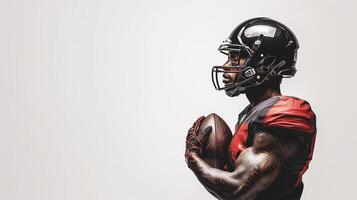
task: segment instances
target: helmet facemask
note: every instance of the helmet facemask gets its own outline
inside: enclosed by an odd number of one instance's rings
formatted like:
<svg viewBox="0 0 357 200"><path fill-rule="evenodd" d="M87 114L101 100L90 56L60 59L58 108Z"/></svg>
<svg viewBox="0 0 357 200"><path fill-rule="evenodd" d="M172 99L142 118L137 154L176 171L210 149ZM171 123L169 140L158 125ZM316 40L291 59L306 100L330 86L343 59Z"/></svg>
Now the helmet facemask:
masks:
<svg viewBox="0 0 357 200"><path fill-rule="evenodd" d="M225 90L227 95L233 97L245 92L249 89L262 85L271 76L278 76L277 72L279 68L285 65L285 61L281 59L278 63L278 58L274 56L268 55L264 55L260 47L263 38L263 34L257 38L252 47L252 48L246 45L231 44L229 39L223 42L223 44L217 49L222 53L227 55L231 52L238 52L238 55L245 58L246 60L244 64L240 66L214 66L212 69L212 79L214 87L218 90ZM226 84L224 83L224 79L225 79L223 75L229 73L235 73L235 77L232 83Z"/></svg>

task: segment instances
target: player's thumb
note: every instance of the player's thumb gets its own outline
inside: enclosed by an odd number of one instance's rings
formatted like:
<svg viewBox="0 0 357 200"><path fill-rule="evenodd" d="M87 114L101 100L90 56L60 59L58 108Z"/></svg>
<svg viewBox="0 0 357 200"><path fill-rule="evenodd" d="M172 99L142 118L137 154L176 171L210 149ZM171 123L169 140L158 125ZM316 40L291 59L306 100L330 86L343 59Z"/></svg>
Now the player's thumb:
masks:
<svg viewBox="0 0 357 200"><path fill-rule="evenodd" d="M207 126L209 127L205 128L204 132L203 130L203 134L205 137L208 136L212 131L212 126Z"/></svg>

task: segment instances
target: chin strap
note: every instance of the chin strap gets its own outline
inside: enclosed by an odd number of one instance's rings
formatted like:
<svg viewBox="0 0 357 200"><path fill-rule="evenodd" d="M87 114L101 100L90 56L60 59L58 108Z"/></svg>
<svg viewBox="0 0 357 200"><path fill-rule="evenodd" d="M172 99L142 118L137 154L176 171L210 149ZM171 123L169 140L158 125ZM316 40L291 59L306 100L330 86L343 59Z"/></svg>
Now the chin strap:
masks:
<svg viewBox="0 0 357 200"><path fill-rule="evenodd" d="M231 97L235 97L240 95L242 92L242 91L237 88L234 88L226 90L226 94Z"/></svg>

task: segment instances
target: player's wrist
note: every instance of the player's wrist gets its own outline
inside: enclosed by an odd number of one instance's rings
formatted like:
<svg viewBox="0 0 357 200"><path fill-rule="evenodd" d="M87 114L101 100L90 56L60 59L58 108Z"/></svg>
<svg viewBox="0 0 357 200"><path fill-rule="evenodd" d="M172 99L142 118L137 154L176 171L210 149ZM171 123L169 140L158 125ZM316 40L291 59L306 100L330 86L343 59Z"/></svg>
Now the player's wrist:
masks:
<svg viewBox="0 0 357 200"><path fill-rule="evenodd" d="M199 156L196 152L192 151L193 152L189 152L186 157L186 162L188 166L188 167L192 169L193 165L194 167L194 163L195 163L197 158L199 158Z"/></svg>

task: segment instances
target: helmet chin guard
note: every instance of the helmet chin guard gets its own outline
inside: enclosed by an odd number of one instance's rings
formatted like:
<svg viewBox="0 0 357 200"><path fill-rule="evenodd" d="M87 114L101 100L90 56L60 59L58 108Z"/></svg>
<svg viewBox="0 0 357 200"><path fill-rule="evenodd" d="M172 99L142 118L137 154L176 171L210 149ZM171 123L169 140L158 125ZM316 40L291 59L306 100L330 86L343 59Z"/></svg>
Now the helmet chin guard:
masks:
<svg viewBox="0 0 357 200"><path fill-rule="evenodd" d="M213 84L216 90L224 90L228 96L233 97L267 83L272 77L281 77L285 78L294 76L296 72L295 66L297 53L299 46L298 42L294 34L285 26L278 22L268 18L255 18L246 21L239 25L223 43L219 46L218 50L222 53L227 55L231 52L238 52L239 56L243 55L246 60L243 66L213 66L211 74ZM234 80L226 81L223 74L231 74L235 74Z"/></svg>

